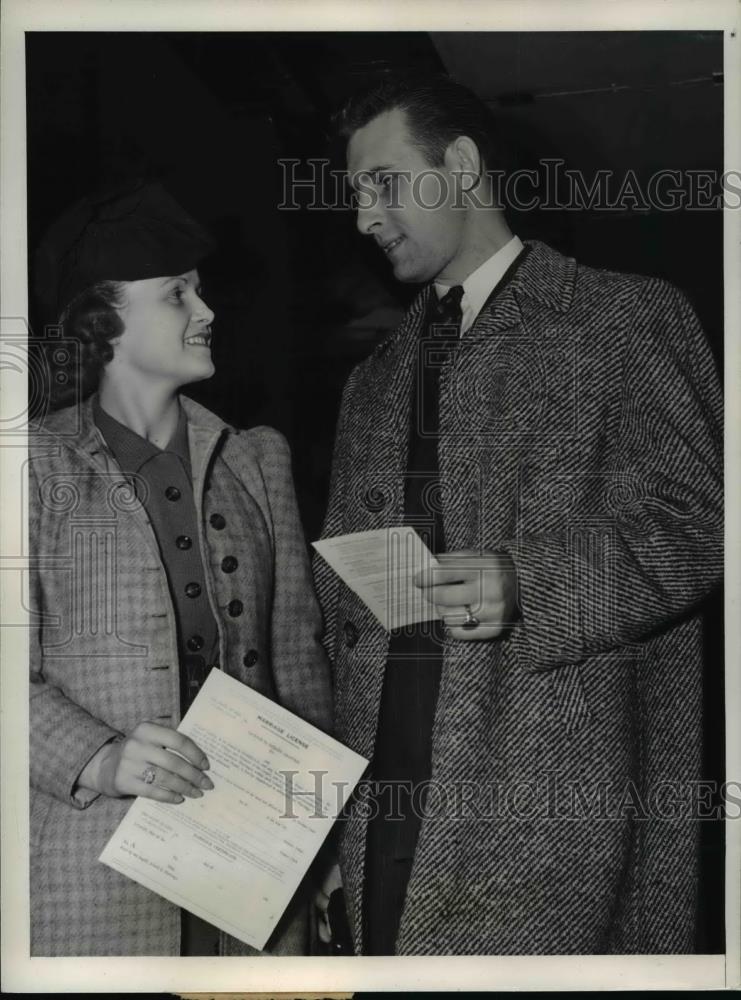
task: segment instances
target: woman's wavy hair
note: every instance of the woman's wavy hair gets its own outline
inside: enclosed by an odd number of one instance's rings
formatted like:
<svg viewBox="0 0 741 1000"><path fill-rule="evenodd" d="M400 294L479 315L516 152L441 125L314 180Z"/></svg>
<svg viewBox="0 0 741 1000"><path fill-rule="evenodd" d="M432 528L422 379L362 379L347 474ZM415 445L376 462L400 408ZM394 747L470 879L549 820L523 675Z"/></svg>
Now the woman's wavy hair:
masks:
<svg viewBox="0 0 741 1000"><path fill-rule="evenodd" d="M97 389L103 369L113 358L114 348L112 342L123 333L124 324L117 310L125 304L125 282L108 280L100 282L83 290L71 300L61 313L59 321L65 339L74 341L78 346L78 357L76 366L63 383L52 381L51 400L52 410L73 404L84 399Z"/></svg>

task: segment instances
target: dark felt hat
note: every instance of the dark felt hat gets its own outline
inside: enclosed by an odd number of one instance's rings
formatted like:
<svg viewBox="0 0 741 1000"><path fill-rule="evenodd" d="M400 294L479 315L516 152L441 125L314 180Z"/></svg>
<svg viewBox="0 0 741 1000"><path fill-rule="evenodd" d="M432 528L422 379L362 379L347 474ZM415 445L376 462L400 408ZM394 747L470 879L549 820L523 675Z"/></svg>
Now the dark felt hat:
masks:
<svg viewBox="0 0 741 1000"><path fill-rule="evenodd" d="M36 288L39 299L48 311L56 316L84 289L102 280L135 280L179 274L191 269L214 249L211 238L157 182L131 184L125 189L87 196L66 211L48 230L36 255Z"/></svg>

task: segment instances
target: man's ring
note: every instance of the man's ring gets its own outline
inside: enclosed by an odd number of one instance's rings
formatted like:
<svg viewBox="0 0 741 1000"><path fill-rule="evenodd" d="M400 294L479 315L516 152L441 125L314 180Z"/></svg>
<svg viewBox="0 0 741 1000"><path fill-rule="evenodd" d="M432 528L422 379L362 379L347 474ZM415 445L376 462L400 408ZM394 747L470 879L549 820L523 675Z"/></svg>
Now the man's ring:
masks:
<svg viewBox="0 0 741 1000"><path fill-rule="evenodd" d="M152 784L155 780L156 774L155 769L151 767L147 767L144 771L141 776L142 781L146 784Z"/></svg>
<svg viewBox="0 0 741 1000"><path fill-rule="evenodd" d="M479 619L475 616L472 613L470 604L465 604L464 608L466 612L466 618L460 627L470 630L477 628L480 624Z"/></svg>

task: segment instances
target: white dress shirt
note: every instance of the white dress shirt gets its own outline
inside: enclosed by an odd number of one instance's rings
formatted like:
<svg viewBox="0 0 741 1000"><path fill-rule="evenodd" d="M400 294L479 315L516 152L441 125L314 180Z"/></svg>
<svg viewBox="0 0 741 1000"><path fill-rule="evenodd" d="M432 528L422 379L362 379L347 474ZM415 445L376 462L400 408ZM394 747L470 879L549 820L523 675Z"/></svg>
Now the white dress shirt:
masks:
<svg viewBox="0 0 741 1000"><path fill-rule="evenodd" d="M501 280L507 270L522 250L524 245L516 234L501 248L485 261L463 281L463 295L461 301L462 315L461 336L471 327L491 292ZM455 283L446 284L435 281L434 286L438 298L442 298Z"/></svg>

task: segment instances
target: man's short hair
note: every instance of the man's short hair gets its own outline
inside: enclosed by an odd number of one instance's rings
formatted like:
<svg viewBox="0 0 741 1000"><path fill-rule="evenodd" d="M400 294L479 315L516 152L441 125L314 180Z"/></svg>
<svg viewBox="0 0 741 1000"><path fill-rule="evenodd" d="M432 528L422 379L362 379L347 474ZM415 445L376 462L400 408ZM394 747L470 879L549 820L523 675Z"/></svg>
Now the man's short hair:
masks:
<svg viewBox="0 0 741 1000"><path fill-rule="evenodd" d="M505 154L495 119L486 104L471 91L445 74L409 74L389 73L370 87L351 96L334 118L336 135L347 142L355 132L384 112L398 109L406 114L411 139L422 152L432 167L442 165L446 148L457 137L466 135L476 143L483 162L482 168L491 171L505 169Z"/></svg>

